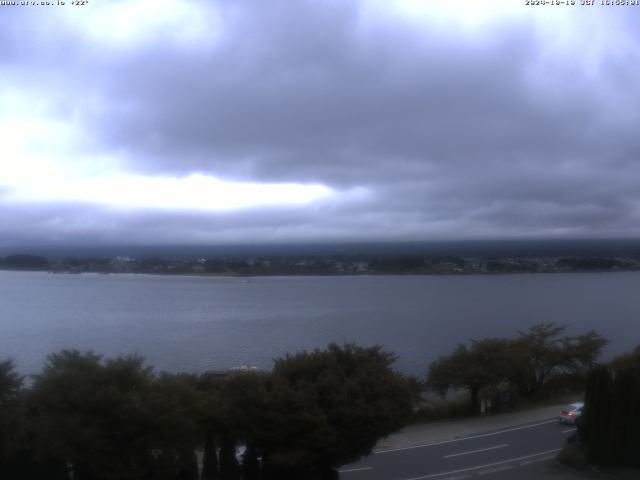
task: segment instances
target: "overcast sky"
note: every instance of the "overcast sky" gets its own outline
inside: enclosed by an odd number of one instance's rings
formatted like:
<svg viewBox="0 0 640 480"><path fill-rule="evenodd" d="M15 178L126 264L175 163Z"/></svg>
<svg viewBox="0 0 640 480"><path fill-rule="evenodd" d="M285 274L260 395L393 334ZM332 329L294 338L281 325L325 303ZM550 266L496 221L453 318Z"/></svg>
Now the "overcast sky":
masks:
<svg viewBox="0 0 640 480"><path fill-rule="evenodd" d="M640 237L640 6L526 6L524 1L264 0L91 0L82 6L0 6L0 244L151 243L196 243L513 238Z"/></svg>

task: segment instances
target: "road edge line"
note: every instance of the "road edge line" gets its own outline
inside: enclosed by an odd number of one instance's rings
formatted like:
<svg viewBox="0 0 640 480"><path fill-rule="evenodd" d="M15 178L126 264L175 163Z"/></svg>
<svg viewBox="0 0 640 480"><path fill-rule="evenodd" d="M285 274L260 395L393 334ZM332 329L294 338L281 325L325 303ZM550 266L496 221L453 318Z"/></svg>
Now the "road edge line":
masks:
<svg viewBox="0 0 640 480"><path fill-rule="evenodd" d="M533 428L539 426L556 422L555 417L538 423L519 426L495 432L486 433L467 436L455 439L433 442L426 444L421 444L405 447L387 449L374 451L373 455L393 452L427 447L451 443L496 435L529 428Z"/></svg>

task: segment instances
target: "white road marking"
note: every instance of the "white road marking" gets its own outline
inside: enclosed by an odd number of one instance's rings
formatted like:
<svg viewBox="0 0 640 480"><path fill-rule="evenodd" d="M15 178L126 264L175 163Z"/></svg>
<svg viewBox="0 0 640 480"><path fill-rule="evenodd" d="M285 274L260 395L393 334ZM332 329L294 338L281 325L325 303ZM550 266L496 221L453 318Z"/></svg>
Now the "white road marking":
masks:
<svg viewBox="0 0 640 480"><path fill-rule="evenodd" d="M474 435L456 439L442 441L416 445L408 447L397 448L374 451L373 453L376 454L388 453L392 452L408 450L452 443L479 438L487 437L524 429L532 428L543 425L556 422L556 419L546 421L533 424L516 427L494 432L483 434Z"/></svg>
<svg viewBox="0 0 640 480"><path fill-rule="evenodd" d="M477 470L510 463L517 462L531 458L558 452L562 449L554 449L524 456L509 459L493 463L460 469L451 471L432 474L416 477L406 478L402 480L423 480L466 472Z"/></svg>
<svg viewBox="0 0 640 480"><path fill-rule="evenodd" d="M485 475L495 473L512 469L514 467L511 465L505 465L507 466L503 466L494 468L487 470L485 470L478 472L478 475Z"/></svg>
<svg viewBox="0 0 640 480"><path fill-rule="evenodd" d="M499 445L491 447L480 449L468 451L456 453L448 455L444 455L444 458L449 458L461 456L471 454L483 452L501 448L504 448L510 446L507 444L501 444L503 445Z"/></svg>
<svg viewBox="0 0 640 480"><path fill-rule="evenodd" d="M524 466L529 465L533 463L532 461L524 461L519 463L520 466Z"/></svg>
<svg viewBox="0 0 640 480"><path fill-rule="evenodd" d="M570 428L572 429L567 429L562 431L562 434L564 434L575 431L578 429L576 428Z"/></svg>
<svg viewBox="0 0 640 480"><path fill-rule="evenodd" d="M370 470L373 468L371 467L361 467L359 468L355 468L340 470L338 470L340 474L341 473L345 473Z"/></svg>
<svg viewBox="0 0 640 480"><path fill-rule="evenodd" d="M542 462L551 460L555 457L553 456L549 456L545 457L533 460L533 462Z"/></svg>

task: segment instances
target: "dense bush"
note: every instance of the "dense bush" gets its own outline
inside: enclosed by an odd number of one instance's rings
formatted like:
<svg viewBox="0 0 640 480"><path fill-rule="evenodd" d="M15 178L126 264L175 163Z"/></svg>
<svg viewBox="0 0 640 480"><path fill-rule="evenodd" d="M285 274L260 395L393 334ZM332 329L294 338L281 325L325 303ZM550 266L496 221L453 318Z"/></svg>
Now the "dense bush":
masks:
<svg viewBox="0 0 640 480"><path fill-rule="evenodd" d="M391 368L396 357L378 348L330 345L327 350L301 353L278 359L272 372L206 373L202 375L155 373L137 356L104 359L90 352L66 351L50 355L30 387L26 389L10 361L0 363L0 478L47 479L101 480L198 480L200 468L204 480L251 480L259 478L296 479L334 478L337 466L368 454L379 439L401 428L410 419L415 393L412 383ZM238 445L246 446L241 467L235 455ZM203 455L200 467L196 455L199 450Z"/></svg>

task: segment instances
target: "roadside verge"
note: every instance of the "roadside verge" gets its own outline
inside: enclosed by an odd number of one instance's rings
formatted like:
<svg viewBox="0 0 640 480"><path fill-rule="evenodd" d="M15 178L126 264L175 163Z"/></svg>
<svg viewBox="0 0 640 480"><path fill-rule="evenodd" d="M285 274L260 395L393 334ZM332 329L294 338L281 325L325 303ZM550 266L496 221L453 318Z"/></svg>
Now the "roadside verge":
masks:
<svg viewBox="0 0 640 480"><path fill-rule="evenodd" d="M523 425L554 420L558 415L561 405L553 405L528 410L447 421L439 421L409 426L399 432L381 440L375 448L374 453L389 450L406 448L451 440L501 429L512 428L516 425Z"/></svg>

